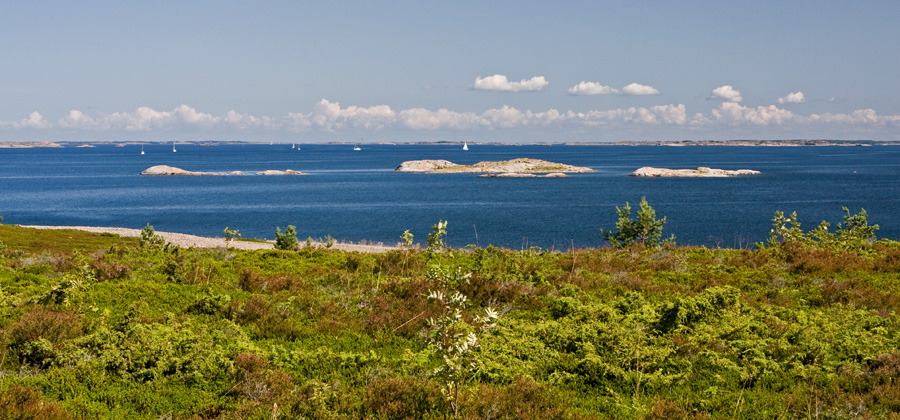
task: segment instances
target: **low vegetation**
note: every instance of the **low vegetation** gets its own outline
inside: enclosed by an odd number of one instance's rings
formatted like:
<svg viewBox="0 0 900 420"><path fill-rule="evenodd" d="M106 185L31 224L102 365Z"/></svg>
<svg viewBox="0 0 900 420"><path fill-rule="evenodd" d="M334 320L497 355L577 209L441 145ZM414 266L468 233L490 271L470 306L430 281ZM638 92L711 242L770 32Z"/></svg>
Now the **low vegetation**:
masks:
<svg viewBox="0 0 900 420"><path fill-rule="evenodd" d="M0 224L0 418L387 419L644 419L899 418L900 407L900 242L877 240L864 212L848 213L833 234L826 226L803 232L793 215L775 214L770 240L753 250L678 247L638 228L631 239L613 234L617 247L553 252L534 248L517 251L489 247L460 250L441 246L448 223L438 223L426 249L413 248L411 234L402 249L379 254L348 253L325 248L285 246L287 250L183 249L158 242L151 228L139 239L70 231L36 230Z"/></svg>

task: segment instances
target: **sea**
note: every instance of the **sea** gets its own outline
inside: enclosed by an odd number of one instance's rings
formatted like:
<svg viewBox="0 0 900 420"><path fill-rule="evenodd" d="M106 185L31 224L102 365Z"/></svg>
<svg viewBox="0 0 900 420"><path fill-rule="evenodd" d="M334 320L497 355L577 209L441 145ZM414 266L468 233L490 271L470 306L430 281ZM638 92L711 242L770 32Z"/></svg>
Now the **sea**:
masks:
<svg viewBox="0 0 900 420"><path fill-rule="evenodd" d="M796 212L804 230L812 229L825 219L835 227L842 219L844 206L854 214L865 208L871 224L879 224L878 238L900 239L900 146L808 146L786 147L562 145L495 145L469 144L466 152L460 144L397 145L344 144L267 144L251 143L209 145L189 144L158 144L83 147L0 149L0 214L5 224L124 227L140 229L149 224L157 230L220 237L226 227L239 230L244 238L274 239L276 229L294 225L300 240L331 237L339 241L396 244L406 229L414 234L415 242L424 244L435 223L448 221L446 243L454 247L493 245L513 249L539 248L553 250L606 246L601 231L615 229L617 207L630 203L634 212L644 196L660 218L665 217L664 237L675 235L677 244L744 249L767 239L775 211ZM484 178L474 174L426 174L394 172L396 167L405 160L443 159L462 164L515 158L533 158L593 168L596 172L573 174L565 178ZM726 178L637 178L628 174L640 167L750 169L762 171L761 175ZM228 172L297 169L307 176L144 176L139 172L154 165L169 165L192 171Z"/></svg>

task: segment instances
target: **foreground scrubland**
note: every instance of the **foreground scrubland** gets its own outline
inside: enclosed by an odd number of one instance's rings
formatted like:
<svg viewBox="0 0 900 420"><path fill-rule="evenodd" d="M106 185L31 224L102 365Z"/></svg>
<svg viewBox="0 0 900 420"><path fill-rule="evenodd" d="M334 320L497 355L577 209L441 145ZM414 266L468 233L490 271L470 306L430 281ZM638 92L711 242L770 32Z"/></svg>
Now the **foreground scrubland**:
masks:
<svg viewBox="0 0 900 420"><path fill-rule="evenodd" d="M315 248L283 250L181 249L135 239L73 231L43 231L0 224L0 418L401 419L440 418L492 419L713 418L900 418L900 244L888 240L843 247L806 246L789 240L752 250L640 245L560 252L532 249L398 250L374 255Z"/></svg>

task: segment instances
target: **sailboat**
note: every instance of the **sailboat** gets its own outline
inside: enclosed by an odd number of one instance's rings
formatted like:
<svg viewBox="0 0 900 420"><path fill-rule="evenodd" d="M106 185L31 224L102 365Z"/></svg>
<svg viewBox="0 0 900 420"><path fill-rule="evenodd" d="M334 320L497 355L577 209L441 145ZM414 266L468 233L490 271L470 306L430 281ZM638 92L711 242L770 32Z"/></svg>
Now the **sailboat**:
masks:
<svg viewBox="0 0 900 420"><path fill-rule="evenodd" d="M139 154L144 155L145 155L145 153L143 147L143 143L141 146L141 153Z"/></svg>
<svg viewBox="0 0 900 420"><path fill-rule="evenodd" d="M294 144L292 144L292 149L295 149L296 147L296 145Z"/></svg>
<svg viewBox="0 0 900 420"><path fill-rule="evenodd" d="M466 142L464 142L463 150L468 150L468 147Z"/></svg>
<svg viewBox="0 0 900 420"><path fill-rule="evenodd" d="M177 152L176 148L175 147L175 143L173 140L173 153Z"/></svg>

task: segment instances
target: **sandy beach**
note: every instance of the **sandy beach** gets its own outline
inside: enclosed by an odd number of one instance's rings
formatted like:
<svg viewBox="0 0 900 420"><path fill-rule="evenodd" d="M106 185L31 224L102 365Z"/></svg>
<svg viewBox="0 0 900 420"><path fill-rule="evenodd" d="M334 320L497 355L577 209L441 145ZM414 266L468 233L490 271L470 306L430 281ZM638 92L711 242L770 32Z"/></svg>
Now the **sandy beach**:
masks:
<svg viewBox="0 0 900 420"><path fill-rule="evenodd" d="M226 242L224 237L215 238L205 237L172 232L155 231L156 234L164 238L167 242L179 247L213 248L226 247ZM23 225L22 227L41 229L67 229L84 231L96 233L110 233L125 237L140 237L141 229L109 227L71 226L55 226ZM399 248L391 246L336 243L330 248L343 251L369 253L378 253L387 252ZM260 242L233 240L227 246L231 248L245 250L274 249L274 241ZM325 244L318 242L313 242L314 246L325 248ZM301 240L299 245L304 246L306 242Z"/></svg>

